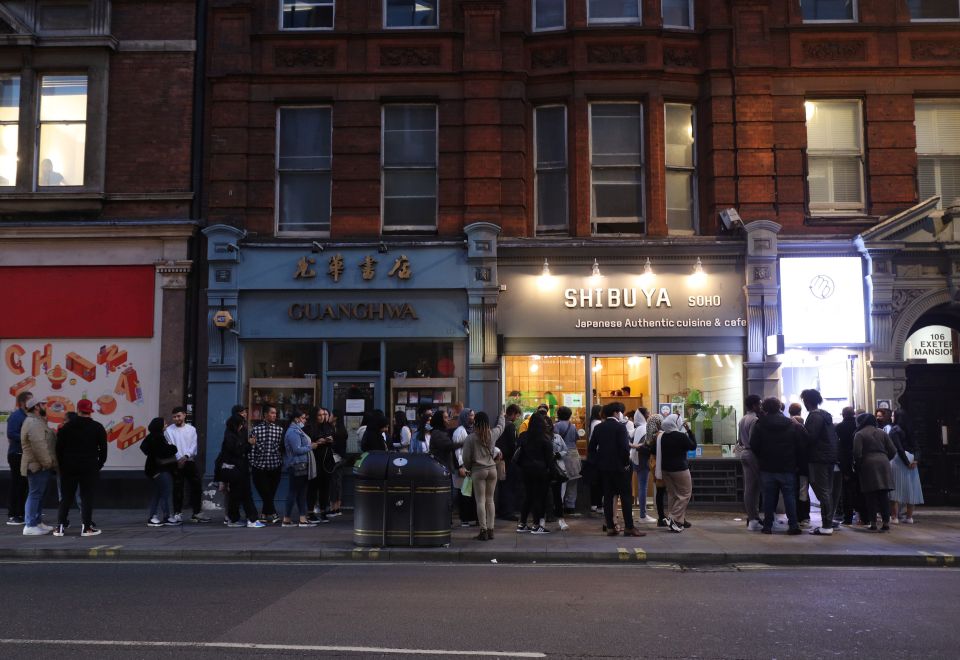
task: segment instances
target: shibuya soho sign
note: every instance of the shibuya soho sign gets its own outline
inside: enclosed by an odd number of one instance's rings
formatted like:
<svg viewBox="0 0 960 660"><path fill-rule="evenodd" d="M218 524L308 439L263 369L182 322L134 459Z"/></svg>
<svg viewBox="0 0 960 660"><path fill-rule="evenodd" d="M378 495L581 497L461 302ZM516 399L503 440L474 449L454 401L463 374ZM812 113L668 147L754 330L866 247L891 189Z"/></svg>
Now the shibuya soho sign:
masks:
<svg viewBox="0 0 960 660"><path fill-rule="evenodd" d="M617 272L601 277L578 276L567 271L546 277L517 268L501 267L499 273L500 282L507 285L498 302L498 326L501 332L513 336L566 337L579 334L616 337L643 336L745 336L747 326L743 287L743 274L732 267L715 266L697 280L686 272L660 273L644 280L638 274Z"/></svg>

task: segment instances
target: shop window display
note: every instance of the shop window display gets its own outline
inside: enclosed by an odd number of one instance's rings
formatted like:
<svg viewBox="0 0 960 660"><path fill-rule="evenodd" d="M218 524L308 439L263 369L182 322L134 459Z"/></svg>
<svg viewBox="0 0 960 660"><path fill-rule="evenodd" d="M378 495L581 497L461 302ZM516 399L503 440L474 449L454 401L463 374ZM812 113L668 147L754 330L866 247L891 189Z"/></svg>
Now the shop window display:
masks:
<svg viewBox="0 0 960 660"><path fill-rule="evenodd" d="M594 403L602 405L615 401L623 403L629 415L639 407L648 407L651 399L651 359L646 356L621 356L617 357L595 357L591 366L594 395Z"/></svg>
<svg viewBox="0 0 960 660"><path fill-rule="evenodd" d="M699 444L727 446L722 453L728 454L736 441L738 412L744 397L742 379L742 357L738 355L697 354L693 355L661 355L658 360L659 397L657 411L668 405L673 412L681 413L689 421ZM704 454L712 453L717 455L721 453L704 450Z"/></svg>
<svg viewBox="0 0 960 660"><path fill-rule="evenodd" d="M534 412L540 403L546 403L550 408L550 415L555 418L557 408L562 405L571 408L573 415L571 421L581 430L589 414L585 380L585 356L545 356L534 355L530 356L505 356L505 405L518 404L525 415Z"/></svg>
<svg viewBox="0 0 960 660"><path fill-rule="evenodd" d="M367 372L380 371L381 364L380 342L374 341L366 342L328 342L328 371L337 372Z"/></svg>

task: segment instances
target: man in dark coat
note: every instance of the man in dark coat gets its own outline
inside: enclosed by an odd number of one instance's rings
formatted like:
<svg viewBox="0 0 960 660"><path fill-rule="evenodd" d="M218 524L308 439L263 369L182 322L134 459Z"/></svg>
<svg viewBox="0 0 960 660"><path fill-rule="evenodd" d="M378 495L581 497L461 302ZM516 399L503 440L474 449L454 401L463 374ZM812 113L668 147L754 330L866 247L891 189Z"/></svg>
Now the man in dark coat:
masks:
<svg viewBox="0 0 960 660"><path fill-rule="evenodd" d="M77 417L63 426L57 436L56 451L61 483L61 496L58 514L58 524L53 533L57 536L64 536L69 510L79 486L82 518L83 523L81 536L97 536L102 532L94 524L92 518L94 489L100 472L107 459L107 438L105 429L100 423L92 419L93 405L90 400L82 399L77 404Z"/></svg>
<svg viewBox="0 0 960 660"><path fill-rule="evenodd" d="M853 514L855 510L861 514L860 518L864 520L862 500L859 487L859 481L854 471L853 450L853 441L857 428L855 418L855 411L853 407L845 407L842 411L842 421L836 425L838 440L838 453L839 465L842 477L842 503L843 519L842 524L851 526Z"/></svg>
<svg viewBox="0 0 960 660"><path fill-rule="evenodd" d="M780 401L772 396L762 402L764 415L753 425L749 445L758 462L763 492L763 502L764 516L761 533L771 534L774 520L774 513L778 497L782 494L789 525L788 534L801 534L797 517L797 472L804 455L803 446L806 441L804 428L792 420L780 414Z"/></svg>
<svg viewBox="0 0 960 660"><path fill-rule="evenodd" d="M823 401L821 394L815 388L801 391L800 397L808 413L805 423L805 427L808 435L807 455L810 485L820 504L821 516L821 527L812 529L811 533L819 535L830 535L834 532L833 518L839 494L834 492L834 467L838 464L837 435L830 413L819 408Z"/></svg>
<svg viewBox="0 0 960 660"><path fill-rule="evenodd" d="M619 496L625 525L624 536L646 536L634 527L632 512L632 496L629 477L632 468L629 458L629 439L626 427L616 417L618 408L616 403L608 403L602 410L603 421L594 429L589 445L588 454L599 474L603 490L603 504L607 533L610 537L617 535L613 514L614 498Z"/></svg>

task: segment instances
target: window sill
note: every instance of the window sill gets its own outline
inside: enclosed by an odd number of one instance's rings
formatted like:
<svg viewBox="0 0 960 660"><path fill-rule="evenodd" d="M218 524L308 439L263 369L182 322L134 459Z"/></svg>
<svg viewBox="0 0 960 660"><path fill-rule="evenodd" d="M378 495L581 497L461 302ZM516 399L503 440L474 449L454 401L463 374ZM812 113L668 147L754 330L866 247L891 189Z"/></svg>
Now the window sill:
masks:
<svg viewBox="0 0 960 660"><path fill-rule="evenodd" d="M20 213L35 214L41 214L71 212L94 212L99 213L103 207L105 195L101 193L49 193L45 192L4 194L0 191L0 214Z"/></svg>
<svg viewBox="0 0 960 660"><path fill-rule="evenodd" d="M880 216L873 216L862 213L848 212L839 212L830 214L824 213L811 215L807 215L804 222L808 226L834 226L838 225L855 226L873 225L880 221Z"/></svg>

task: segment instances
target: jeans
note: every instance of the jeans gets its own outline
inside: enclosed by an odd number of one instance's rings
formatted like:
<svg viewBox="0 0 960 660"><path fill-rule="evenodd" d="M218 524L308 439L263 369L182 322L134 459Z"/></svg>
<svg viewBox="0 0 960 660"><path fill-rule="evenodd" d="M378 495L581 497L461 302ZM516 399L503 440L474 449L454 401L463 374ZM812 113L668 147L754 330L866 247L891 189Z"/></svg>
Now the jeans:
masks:
<svg viewBox="0 0 960 660"><path fill-rule="evenodd" d="M836 502L833 490L833 463L809 463L809 477L810 485L820 503L821 517L821 527L825 529L831 529L833 525L833 513L836 508Z"/></svg>
<svg viewBox="0 0 960 660"><path fill-rule="evenodd" d="M791 529L799 527L797 517L797 475L793 473L783 473L761 472L760 476L763 489L763 497L764 513L763 528L768 530L772 529L775 517L774 513L779 496L782 495L788 521L788 525Z"/></svg>
<svg viewBox="0 0 960 660"><path fill-rule="evenodd" d="M265 470L254 468L252 470L252 480L255 487L262 500L262 512L263 516L269 516L276 515L275 501L276 495L282 475L282 470L278 468L274 470Z"/></svg>
<svg viewBox="0 0 960 660"><path fill-rule="evenodd" d="M8 516L13 517L24 518L25 504L28 492L28 479L22 476L20 471L21 467L22 454L8 454L7 458L10 469L10 484L8 504Z"/></svg>
<svg viewBox="0 0 960 660"><path fill-rule="evenodd" d="M647 518L646 508L647 498L648 483L650 471L647 463L644 459L640 464L633 466L637 476L638 488L638 518L643 519Z"/></svg>
<svg viewBox="0 0 960 660"><path fill-rule="evenodd" d="M744 507L746 515L748 521L759 519L759 500L761 489L761 475L758 462L754 453L748 449L743 449L740 454L740 460L743 468L744 482Z"/></svg>
<svg viewBox="0 0 960 660"><path fill-rule="evenodd" d="M614 530L614 498L619 496L625 528L629 530L634 528L632 512L632 496L628 474L624 471L600 471L603 493L603 504L605 521L608 530Z"/></svg>
<svg viewBox="0 0 960 660"><path fill-rule="evenodd" d="M196 463L189 459L182 467L178 467L174 473L173 478L173 498L174 512L178 514L182 512L184 495L184 484L188 483L190 487L190 505L195 515L201 513L201 482Z"/></svg>
<svg viewBox="0 0 960 660"><path fill-rule="evenodd" d="M307 515L306 502L306 489L308 480L306 476L294 476L292 468L288 471L289 478L288 491L285 506L285 518L291 518L295 502L299 511L300 517L304 517Z"/></svg>
<svg viewBox="0 0 960 660"><path fill-rule="evenodd" d="M565 509L576 510L576 505L578 489L578 485L582 479L575 479L569 480L563 484L563 505Z"/></svg>
<svg viewBox="0 0 960 660"><path fill-rule="evenodd" d="M520 524L526 524L528 517L532 512L534 526L539 525L540 520L544 518L545 504L549 486L547 473L534 470L523 471L524 497L520 512Z"/></svg>
<svg viewBox="0 0 960 660"><path fill-rule="evenodd" d="M53 470L41 470L37 472L28 474L27 478L28 484L28 493L25 505L25 519L27 527L35 527L41 523L42 509L42 502L49 481L53 475Z"/></svg>
<svg viewBox="0 0 960 660"><path fill-rule="evenodd" d="M162 520L169 518L172 514L172 497L173 477L171 473L167 471L160 471L153 477L154 487L154 493L152 497L149 512L150 519L157 516Z"/></svg>
<svg viewBox="0 0 960 660"><path fill-rule="evenodd" d="M99 470L90 470L82 473L64 474L60 475L60 484L61 488L58 512L58 524L66 524L69 511L75 500L78 486L80 491L79 504L81 511L83 525L92 526L93 495L95 486L99 477Z"/></svg>

